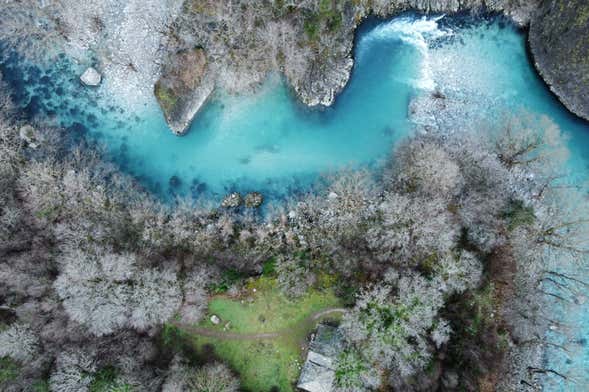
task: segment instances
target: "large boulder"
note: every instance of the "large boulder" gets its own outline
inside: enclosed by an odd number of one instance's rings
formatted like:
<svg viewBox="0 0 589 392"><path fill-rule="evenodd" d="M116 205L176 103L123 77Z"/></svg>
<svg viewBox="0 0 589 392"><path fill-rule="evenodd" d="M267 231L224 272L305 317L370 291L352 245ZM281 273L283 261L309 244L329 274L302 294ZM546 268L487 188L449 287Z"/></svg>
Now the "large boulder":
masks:
<svg viewBox="0 0 589 392"><path fill-rule="evenodd" d="M94 87L100 85L102 78L101 74L94 68L90 67L85 70L85 72L80 76L80 80L84 85Z"/></svg>
<svg viewBox="0 0 589 392"><path fill-rule="evenodd" d="M539 72L555 94L568 109L579 116L589 120L589 0L545 0L531 23L529 41L535 64Z"/></svg>
<svg viewBox="0 0 589 392"><path fill-rule="evenodd" d="M243 202L243 200L240 194L236 192L235 192L225 196L221 204L222 209L223 208L236 208L240 206Z"/></svg>
<svg viewBox="0 0 589 392"><path fill-rule="evenodd" d="M164 113L167 123L175 134L181 135L186 132L196 114L211 94L214 88L214 83L211 76L207 74L208 70L206 53L202 48L178 51L172 56L163 68L161 76L155 86L155 95Z"/></svg>
<svg viewBox="0 0 589 392"><path fill-rule="evenodd" d="M245 197L244 203L247 208L257 208L261 206L264 200L263 195L257 192L251 192L253 193L248 193Z"/></svg>

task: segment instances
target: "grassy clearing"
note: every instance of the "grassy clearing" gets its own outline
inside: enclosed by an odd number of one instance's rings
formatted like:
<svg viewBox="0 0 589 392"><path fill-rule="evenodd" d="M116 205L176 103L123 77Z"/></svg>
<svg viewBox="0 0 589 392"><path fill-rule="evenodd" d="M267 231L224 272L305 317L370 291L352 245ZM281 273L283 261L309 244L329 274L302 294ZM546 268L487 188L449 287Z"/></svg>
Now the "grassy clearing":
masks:
<svg viewBox="0 0 589 392"><path fill-rule="evenodd" d="M260 340L225 340L200 336L193 336L189 339L199 351L206 351L207 346L212 347L216 355L225 361L240 374L243 389L254 392L275 391L288 392L294 390L293 385L297 380L303 360L302 356L308 334L316 327L316 322L309 319L311 315L327 308L341 306L341 302L333 293L332 289L312 290L299 299L289 300L280 293L274 279L269 276L250 281L245 287L241 296L233 298L223 295L214 296L209 303L209 315L216 314L222 321L218 326L213 325L207 317L199 326L221 331L229 321L228 331L235 333L251 333L287 331L276 338Z"/></svg>
<svg viewBox="0 0 589 392"><path fill-rule="evenodd" d="M297 300L289 300L279 291L273 278L262 277L247 284L242 296L235 298L222 295L213 297L209 303L209 315L216 314L222 321L217 327L211 323L208 317L200 324L211 329L223 330L225 324L229 322L229 331L243 333L274 332L284 330L299 324L312 314L326 308L340 305L339 301L331 290L313 290Z"/></svg>
<svg viewBox="0 0 589 392"><path fill-rule="evenodd" d="M296 338L282 337L270 340L222 341L218 339L202 337L195 337L194 342L198 348L208 345L212 346L216 355L225 361L240 374L243 388L248 391L278 391L285 392L294 390L292 385L298 377L303 360L301 357L302 345Z"/></svg>

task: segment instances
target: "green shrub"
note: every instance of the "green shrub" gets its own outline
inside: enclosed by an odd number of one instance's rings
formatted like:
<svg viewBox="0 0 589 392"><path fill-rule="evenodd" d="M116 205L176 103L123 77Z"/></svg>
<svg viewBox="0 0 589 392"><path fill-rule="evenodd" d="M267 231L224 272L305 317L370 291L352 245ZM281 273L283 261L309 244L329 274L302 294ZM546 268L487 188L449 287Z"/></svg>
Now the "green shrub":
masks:
<svg viewBox="0 0 589 392"><path fill-rule="evenodd" d="M504 216L508 223L508 229L511 231L521 226L525 226L533 224L535 220L535 215L533 207L524 205L523 201L519 200L515 200L510 203L507 210L504 214Z"/></svg>
<svg viewBox="0 0 589 392"><path fill-rule="evenodd" d="M213 293L218 294L226 292L231 287L245 277L242 273L236 270L232 269L228 269L223 272L220 281L211 285L210 289Z"/></svg>
<svg viewBox="0 0 589 392"><path fill-rule="evenodd" d="M311 41L315 41L318 38L320 26L319 25L320 21L318 15L312 15L306 18L305 17L304 26L304 30L307 36Z"/></svg>
<svg viewBox="0 0 589 392"><path fill-rule="evenodd" d="M90 385L89 392L128 392L133 391L132 386L123 382L119 378L119 374L118 370L113 367L108 366L100 370L94 375L94 379Z"/></svg>
<svg viewBox="0 0 589 392"><path fill-rule="evenodd" d="M348 390L363 389L364 383L361 376L367 371L366 362L356 350L346 350L338 357L335 374L335 383L338 387L347 389Z"/></svg>
<svg viewBox="0 0 589 392"><path fill-rule="evenodd" d="M267 276L271 276L275 275L276 269L276 259L273 257L264 262L263 264L262 271L262 275Z"/></svg>
<svg viewBox="0 0 589 392"><path fill-rule="evenodd" d="M7 357L2 357L0 360L0 386L9 381L15 380L19 373L19 367L17 363L11 359Z"/></svg>
<svg viewBox="0 0 589 392"><path fill-rule="evenodd" d="M36 382L35 382L32 387L34 392L50 392L49 384L47 380L41 380Z"/></svg>

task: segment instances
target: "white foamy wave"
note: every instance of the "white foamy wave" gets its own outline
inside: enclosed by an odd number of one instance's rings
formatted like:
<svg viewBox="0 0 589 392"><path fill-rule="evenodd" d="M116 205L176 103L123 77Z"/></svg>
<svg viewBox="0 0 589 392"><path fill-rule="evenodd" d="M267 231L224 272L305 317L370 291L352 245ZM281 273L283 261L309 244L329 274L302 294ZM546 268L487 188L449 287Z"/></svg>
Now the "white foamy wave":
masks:
<svg viewBox="0 0 589 392"><path fill-rule="evenodd" d="M410 81L413 86L417 88L430 91L435 89L436 85L431 65L429 43L435 40L452 34L451 30L440 28L438 21L444 18L444 14L440 16L432 17L425 16L420 18L412 17L401 17L380 25L362 38L364 44L370 41L399 40L417 49L421 56L420 69L420 74L418 79Z"/></svg>

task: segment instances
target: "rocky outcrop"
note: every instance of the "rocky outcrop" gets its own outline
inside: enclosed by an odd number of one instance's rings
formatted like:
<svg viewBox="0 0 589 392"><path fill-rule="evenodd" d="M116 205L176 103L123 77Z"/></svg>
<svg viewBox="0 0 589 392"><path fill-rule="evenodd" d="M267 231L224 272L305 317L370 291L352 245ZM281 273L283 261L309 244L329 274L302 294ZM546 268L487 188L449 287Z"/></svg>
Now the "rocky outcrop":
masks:
<svg viewBox="0 0 589 392"><path fill-rule="evenodd" d="M531 23L529 41L535 64L542 77L565 106L572 112L589 121L589 2L585 0L546 0Z"/></svg>
<svg viewBox="0 0 589 392"><path fill-rule="evenodd" d="M253 193L249 193L245 196L244 203L247 208L256 208L260 207L263 203L264 200L263 195L257 192L251 192Z"/></svg>
<svg viewBox="0 0 589 392"><path fill-rule="evenodd" d="M223 208L235 208L240 207L243 202L243 199L239 193L235 192L225 196L221 204L222 209Z"/></svg>
<svg viewBox="0 0 589 392"><path fill-rule="evenodd" d="M174 54L162 70L162 75L155 85L154 92L159 104L163 111L167 122L174 133L180 136L186 132L196 114L204 104L214 90L214 80L207 74L208 68L206 52L200 48L180 51Z"/></svg>
<svg viewBox="0 0 589 392"><path fill-rule="evenodd" d="M311 66L303 74L296 77L289 77L288 79L302 102L310 106L320 105L329 106L334 102L335 98L347 84L353 65L352 51L355 32L360 22L372 14L383 17L389 17L404 11L413 10L428 13L454 13L466 11L487 11L500 12L511 18L517 25L524 26L528 24L531 16L537 7L538 0L497 0L493 1L477 0L393 0L386 2L374 2L356 1L353 6L346 3L338 9L342 16L341 27L335 31L323 30L320 42L320 56L312 58Z"/></svg>
<svg viewBox="0 0 589 392"><path fill-rule="evenodd" d="M260 0L221 0L216 2L186 2L183 13L176 23L171 35L175 37L176 46L181 48L202 47L206 52L210 77L202 78L191 105L184 105L176 111L176 98L184 96L188 89L182 94L165 89L156 90L159 94L159 100L174 131L180 135L211 91L213 81L218 88L230 93L238 93L252 91L265 79L269 72L278 72L284 75L287 81L302 102L309 106L330 106L348 82L353 65L352 49L357 26L369 15L388 17L407 10L454 13L469 10L482 10L502 12L521 25L527 25L540 0L393 0L386 1L359 0L296 2L268 2ZM168 73L178 73L178 56L173 54L164 70L164 80Z"/></svg>

